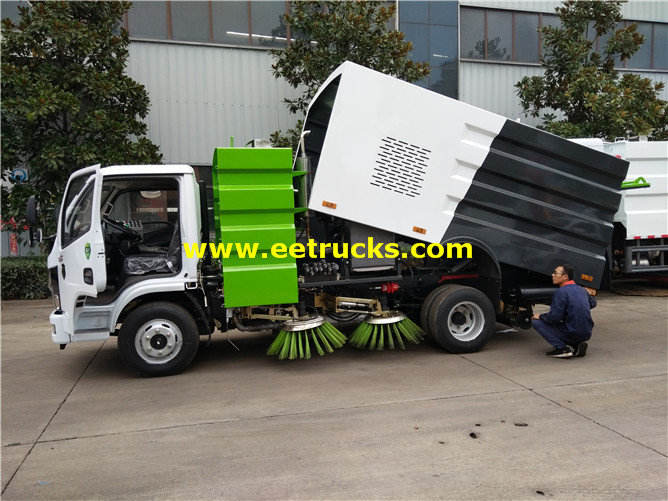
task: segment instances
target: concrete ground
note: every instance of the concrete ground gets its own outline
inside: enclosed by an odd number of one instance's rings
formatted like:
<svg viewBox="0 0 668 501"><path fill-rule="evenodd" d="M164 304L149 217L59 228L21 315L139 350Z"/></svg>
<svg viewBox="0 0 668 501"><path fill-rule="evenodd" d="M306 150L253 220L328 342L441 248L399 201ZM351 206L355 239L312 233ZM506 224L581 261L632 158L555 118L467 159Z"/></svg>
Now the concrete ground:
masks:
<svg viewBox="0 0 668 501"><path fill-rule="evenodd" d="M447 354L428 341L399 352L359 352L349 346L322 358L289 362L263 355L271 339L263 334L231 336L236 348L220 333L206 349L204 339L197 358L186 373L169 378L143 379L132 376L117 356L115 338L104 343L70 345L63 352L50 342L49 301L6 302L2 304L2 500L132 499L280 499L600 499L665 500L668 496L667 385L668 299L657 297L626 297L607 294L594 311L595 333L587 357L562 361L544 356L549 347L534 331L508 331L504 325L482 352L462 356Z"/></svg>

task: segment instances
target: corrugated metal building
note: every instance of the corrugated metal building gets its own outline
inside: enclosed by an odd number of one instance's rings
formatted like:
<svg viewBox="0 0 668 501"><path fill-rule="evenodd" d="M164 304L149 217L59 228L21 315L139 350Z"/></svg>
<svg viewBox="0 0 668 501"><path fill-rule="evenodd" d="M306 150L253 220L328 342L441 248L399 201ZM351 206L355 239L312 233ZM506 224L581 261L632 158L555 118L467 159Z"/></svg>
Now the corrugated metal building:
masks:
<svg viewBox="0 0 668 501"><path fill-rule="evenodd" d="M152 107L148 119L149 138L160 146L165 162L209 165L214 147L228 144L233 135L238 146L256 138L268 138L271 132L292 127L298 118L286 110L282 100L299 94L283 81L273 78L268 46L285 45L285 27L279 23L280 14L288 8L288 2L251 0L238 2L136 2L125 21L132 38L128 70L129 76L145 85L151 98ZM541 73L537 57L540 49L535 24L554 22L554 9L561 2L549 0L474 0L418 2L397 1L399 8L398 26L414 44L414 60L430 60L433 70L430 79L420 85L513 119L535 124L537 120L524 117L513 87L522 77ZM625 19L648 22L642 26L649 33L650 63L645 62L646 69L631 68L653 80L668 83L668 65L666 61L668 22L668 1L631 0L623 9ZM472 40L485 49L485 53L468 50ZM507 38L507 47L490 50L492 42L502 43ZM663 98L668 100L668 91L664 90Z"/></svg>
<svg viewBox="0 0 668 501"><path fill-rule="evenodd" d="M232 136L238 146L257 138L268 138L273 131L290 129L299 117L289 114L283 103L283 99L296 97L300 93L272 75L269 48L284 47L291 35L280 17L290 8L287 0L154 0L135 2L123 21L131 36L128 75L147 87L152 102L148 119L148 137L160 146L165 162L209 166L214 147L228 144ZM523 76L540 74L539 56L542 44L536 30L538 26L555 23L554 9L562 3L555 0L472 0L444 1L388 0L399 7L396 25L414 45L412 59L431 62L433 74L419 85L510 118L536 125L536 119L523 117L514 86ZM631 0L623 6L624 20L640 21L640 30L648 39L642 49L621 71L632 71L666 84L662 97L668 101L668 0ZM1 0L2 17L15 15L18 2Z"/></svg>
<svg viewBox="0 0 668 501"><path fill-rule="evenodd" d="M285 46L289 33L279 18L290 7L287 0L205 0L135 1L124 22L132 37L127 74L147 87L151 101L151 110L147 119L149 138L161 147L165 163L182 163L198 166L210 166L214 147L229 144L231 136L239 146L255 138L268 138L272 132L292 127L298 118L286 110L282 100L300 95L282 80L272 76L269 48ZM396 24L414 44L413 59L432 63L432 76L420 85L510 118L536 124L536 119L524 118L513 85L523 77L541 73L537 58L540 50L536 26L554 21L554 9L562 2L551 0L489 0L431 1L395 0L399 13ZM632 66L621 71L632 71L666 84L661 97L668 101L668 0L631 0L623 6L624 19L641 22L641 30L648 40ZM16 16L18 2L1 0L2 16ZM490 50L497 37L501 43ZM3 242L3 256L9 247Z"/></svg>
<svg viewBox="0 0 668 501"><path fill-rule="evenodd" d="M499 61L474 61L469 58L461 58L459 62L459 92L458 99L513 119L520 118L523 122L535 125L540 121L522 115L522 110L513 85L526 76L532 76L541 74L540 64ZM661 26L661 34L654 32L655 38L647 42L663 46L662 61L655 61L656 69L644 71L636 69L631 70L619 69L623 71L632 71L645 77L665 84L661 99L668 100L668 62L666 58L668 26L668 2L661 0L631 0L621 8L624 19L636 21L647 21L655 25ZM556 7L560 6L562 2L550 0L460 0L460 8L494 9L495 12L512 12L516 11L549 14L553 14ZM640 29L644 28L648 23L641 23Z"/></svg>
<svg viewBox="0 0 668 501"><path fill-rule="evenodd" d="M148 117L148 134L151 140L160 146L165 163L182 163L198 165L210 165L215 147L229 145L232 136L237 146L257 138L268 138L271 132L293 127L297 119L286 111L283 99L299 95L285 81L275 79L271 72L271 57L266 49L223 47L205 44L141 41L131 43L128 70L129 76L145 85L151 99L151 110Z"/></svg>

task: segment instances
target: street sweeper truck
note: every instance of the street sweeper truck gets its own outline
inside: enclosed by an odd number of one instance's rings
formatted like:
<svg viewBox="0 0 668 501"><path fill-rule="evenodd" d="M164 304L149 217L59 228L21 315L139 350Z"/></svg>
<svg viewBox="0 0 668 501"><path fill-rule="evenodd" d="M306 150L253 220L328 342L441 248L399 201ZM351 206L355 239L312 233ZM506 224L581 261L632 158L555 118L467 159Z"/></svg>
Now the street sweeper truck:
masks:
<svg viewBox="0 0 668 501"><path fill-rule="evenodd" d="M311 101L296 160L289 149L224 147L214 151L211 186L198 182L191 166L177 165L88 167L71 174L62 203L48 264L55 308L50 317L53 342L61 345L116 336L121 359L135 372L148 376L170 375L184 370L194 359L201 337L217 331L266 331L269 353L283 359L305 358L330 352L344 344L376 350L404 348L428 335L448 353L479 351L492 337L497 319L528 329L533 305L551 301L550 274L556 265L569 261L577 271L576 282L593 290L599 286L628 162L348 62L334 71ZM334 325L360 323L346 336Z"/></svg>

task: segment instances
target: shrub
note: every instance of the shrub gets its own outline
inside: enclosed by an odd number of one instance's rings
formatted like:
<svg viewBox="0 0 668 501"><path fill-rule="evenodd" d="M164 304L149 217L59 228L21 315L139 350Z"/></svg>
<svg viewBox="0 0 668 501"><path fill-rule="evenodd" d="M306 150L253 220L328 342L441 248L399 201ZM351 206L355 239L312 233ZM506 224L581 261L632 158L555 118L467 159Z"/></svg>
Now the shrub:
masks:
<svg viewBox="0 0 668 501"><path fill-rule="evenodd" d="M2 273L1 292L1 296L3 300L15 299L41 299L49 297L48 280L48 274L46 262L46 256L29 257L9 257L0 259L0 264Z"/></svg>

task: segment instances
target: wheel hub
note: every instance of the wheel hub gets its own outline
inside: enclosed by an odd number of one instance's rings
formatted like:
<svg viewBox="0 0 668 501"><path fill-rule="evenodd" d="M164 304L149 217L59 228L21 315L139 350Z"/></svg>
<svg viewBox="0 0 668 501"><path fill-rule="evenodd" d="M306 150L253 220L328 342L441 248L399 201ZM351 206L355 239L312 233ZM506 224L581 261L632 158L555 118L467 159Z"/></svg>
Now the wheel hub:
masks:
<svg viewBox="0 0 668 501"><path fill-rule="evenodd" d="M137 352L141 358L150 363L163 363L175 356L181 348L181 334L178 328L173 324L166 320L156 320L147 323L138 330L135 342Z"/></svg>
<svg viewBox="0 0 668 501"><path fill-rule="evenodd" d="M469 341L476 338L482 331L484 324L484 317L481 308L475 303L466 301L458 304L451 310L448 320L448 327L450 332L453 336L461 341Z"/></svg>
<svg viewBox="0 0 668 501"><path fill-rule="evenodd" d="M168 344L168 342L167 337L159 333L155 334L150 340L150 344L153 349L160 350L164 349Z"/></svg>
<svg viewBox="0 0 668 501"><path fill-rule="evenodd" d="M461 326L465 324L467 320L466 316L460 311L455 311L452 316L451 320L454 325Z"/></svg>

